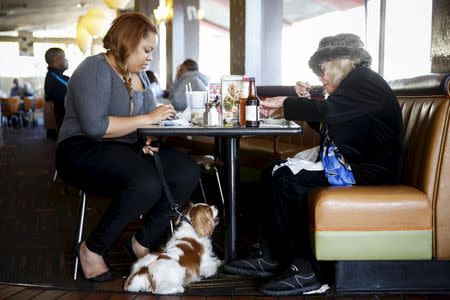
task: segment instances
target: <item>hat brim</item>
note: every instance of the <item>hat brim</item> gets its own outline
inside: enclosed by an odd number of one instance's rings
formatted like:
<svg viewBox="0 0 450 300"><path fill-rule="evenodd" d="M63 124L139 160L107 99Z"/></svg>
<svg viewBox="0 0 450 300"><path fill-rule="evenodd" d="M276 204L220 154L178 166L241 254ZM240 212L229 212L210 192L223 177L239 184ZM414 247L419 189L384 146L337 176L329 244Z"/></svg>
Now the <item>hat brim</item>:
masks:
<svg viewBox="0 0 450 300"><path fill-rule="evenodd" d="M320 65L325 62L338 58L361 59L361 65L370 66L372 60L370 55L364 48L360 48L340 46L335 46L333 47L327 47L317 50L311 57L308 64L311 69L317 74L320 74Z"/></svg>

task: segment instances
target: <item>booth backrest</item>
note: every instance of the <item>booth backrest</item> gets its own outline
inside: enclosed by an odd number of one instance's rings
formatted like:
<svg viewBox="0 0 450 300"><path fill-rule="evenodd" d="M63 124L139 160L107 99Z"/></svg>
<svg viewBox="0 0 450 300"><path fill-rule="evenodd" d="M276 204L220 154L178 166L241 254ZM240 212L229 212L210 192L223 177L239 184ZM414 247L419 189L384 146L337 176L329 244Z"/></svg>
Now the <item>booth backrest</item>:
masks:
<svg viewBox="0 0 450 300"><path fill-rule="evenodd" d="M450 122L450 76L446 74L431 74L431 75L389 82L397 96L402 109L403 120L405 129L405 152L402 183L413 186L427 194L433 209L433 243L434 257L438 259L450 259Z"/></svg>
<svg viewBox="0 0 450 300"><path fill-rule="evenodd" d="M427 194L433 208L434 248L434 258L450 258L450 133L449 123L450 115L450 99L443 96L398 96L401 105L405 129L405 153L403 169L403 184L413 186Z"/></svg>

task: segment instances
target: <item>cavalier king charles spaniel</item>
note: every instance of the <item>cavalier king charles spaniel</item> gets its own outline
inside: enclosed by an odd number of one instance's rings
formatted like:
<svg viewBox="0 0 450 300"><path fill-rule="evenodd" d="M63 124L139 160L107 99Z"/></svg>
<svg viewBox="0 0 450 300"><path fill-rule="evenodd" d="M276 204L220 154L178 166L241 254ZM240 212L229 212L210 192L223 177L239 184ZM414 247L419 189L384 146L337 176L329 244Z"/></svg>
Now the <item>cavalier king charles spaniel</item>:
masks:
<svg viewBox="0 0 450 300"><path fill-rule="evenodd" d="M213 253L210 237L215 227L218 223L218 211L216 207L200 203L192 206L166 245L162 253L150 253L137 261L132 267L131 274L127 279L124 286L125 290L136 292L140 291L151 292L157 294L171 294L184 292L184 287L190 283L198 281L202 278L206 278L215 275L222 262Z"/></svg>

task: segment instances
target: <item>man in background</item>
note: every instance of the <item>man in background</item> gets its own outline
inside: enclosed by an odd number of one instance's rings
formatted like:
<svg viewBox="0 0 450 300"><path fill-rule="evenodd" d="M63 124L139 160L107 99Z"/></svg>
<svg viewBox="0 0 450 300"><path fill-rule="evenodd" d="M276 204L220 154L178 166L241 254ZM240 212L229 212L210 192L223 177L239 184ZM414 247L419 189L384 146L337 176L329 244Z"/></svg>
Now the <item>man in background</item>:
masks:
<svg viewBox="0 0 450 300"><path fill-rule="evenodd" d="M173 106L177 111L183 110L187 107L186 98L186 86L190 84L190 88L194 91L208 91L208 86L209 78L198 70L198 63L191 59L186 59L177 69L176 79L173 83L172 87L169 94L169 100Z"/></svg>
<svg viewBox="0 0 450 300"><path fill-rule="evenodd" d="M48 71L46 75L44 88L45 92L45 100L53 102L54 112L56 122L57 130L61 128L64 118L65 113L64 102L65 95L67 91L67 85L69 80L68 76L63 75L64 71L68 69L68 62L65 56L65 52L59 48L49 48L45 54L45 59L48 65Z"/></svg>
<svg viewBox="0 0 450 300"><path fill-rule="evenodd" d="M13 97L18 96L21 98L25 97L24 96L24 89L23 85L20 84L19 79L15 78L13 80L13 86L10 91L10 96Z"/></svg>

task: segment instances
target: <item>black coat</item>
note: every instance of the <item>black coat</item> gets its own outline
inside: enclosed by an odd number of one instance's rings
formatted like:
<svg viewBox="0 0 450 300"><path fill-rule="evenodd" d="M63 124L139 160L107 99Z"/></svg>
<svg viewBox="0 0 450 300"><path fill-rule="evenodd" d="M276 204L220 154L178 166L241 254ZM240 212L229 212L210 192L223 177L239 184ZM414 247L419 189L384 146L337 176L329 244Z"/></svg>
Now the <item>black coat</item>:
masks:
<svg viewBox="0 0 450 300"><path fill-rule="evenodd" d="M48 71L46 75L44 87L45 94L45 98L48 102L50 100L55 103L59 103L63 104L64 102L65 95L67 91L67 85L64 84L53 75L52 72L56 74L60 78L67 83L69 81L69 77L64 75L62 70L52 67L48 67Z"/></svg>
<svg viewBox="0 0 450 300"><path fill-rule="evenodd" d="M385 80L380 75L368 68L362 67L357 67L344 78L338 88L325 100L311 100L303 98L289 97L284 103L284 116L290 120L304 120L310 122L327 122L330 136L345 159L351 166L357 185L395 184L399 182L403 158L404 134L401 110L396 97Z"/></svg>

